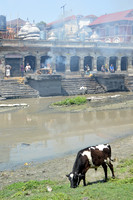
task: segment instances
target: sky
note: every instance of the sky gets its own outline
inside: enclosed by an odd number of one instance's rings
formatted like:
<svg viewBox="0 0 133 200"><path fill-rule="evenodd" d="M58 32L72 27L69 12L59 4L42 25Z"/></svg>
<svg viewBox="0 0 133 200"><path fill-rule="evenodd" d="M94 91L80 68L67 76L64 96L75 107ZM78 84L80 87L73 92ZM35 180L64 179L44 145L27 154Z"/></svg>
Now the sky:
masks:
<svg viewBox="0 0 133 200"><path fill-rule="evenodd" d="M28 19L31 23L34 21L37 23L41 21L48 23L55 21L62 17L63 13L63 8L60 7L64 6L64 12L66 16L77 15L79 14L84 16L91 15L95 15L99 17L100 16L106 14L122 11L130 9L133 9L133 0L0 0L0 15L5 15L7 20L7 21L19 18L26 20Z"/></svg>

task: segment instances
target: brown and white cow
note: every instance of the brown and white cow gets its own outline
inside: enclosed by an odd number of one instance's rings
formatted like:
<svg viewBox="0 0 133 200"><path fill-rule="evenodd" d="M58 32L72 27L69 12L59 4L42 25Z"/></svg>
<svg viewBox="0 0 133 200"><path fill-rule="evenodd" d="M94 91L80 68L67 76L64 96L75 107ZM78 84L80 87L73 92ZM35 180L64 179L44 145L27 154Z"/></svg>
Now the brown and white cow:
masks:
<svg viewBox="0 0 133 200"><path fill-rule="evenodd" d="M88 147L79 151L76 158L73 168L72 172L70 174L66 175L69 179L70 183L70 187L75 188L79 185L80 181L83 180L83 183L85 187L86 185L85 174L89 168L94 168L95 170L100 166L102 166L104 170L105 176L105 181L107 181L107 167L108 165L112 173L112 178L115 178L112 162L111 164L111 146L108 144L102 144L100 145L99 145Z"/></svg>

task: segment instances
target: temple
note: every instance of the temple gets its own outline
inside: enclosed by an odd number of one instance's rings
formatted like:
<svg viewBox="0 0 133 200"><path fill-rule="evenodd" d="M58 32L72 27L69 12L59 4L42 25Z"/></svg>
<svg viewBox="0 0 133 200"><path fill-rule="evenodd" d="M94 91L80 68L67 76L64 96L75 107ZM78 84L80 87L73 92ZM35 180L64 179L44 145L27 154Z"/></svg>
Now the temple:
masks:
<svg viewBox="0 0 133 200"><path fill-rule="evenodd" d="M102 65L106 65L108 67L113 63L116 73L132 73L133 71L133 9L130 10L124 11L116 13L108 14L98 17L91 15L85 17L81 15L64 18L48 24L41 30L34 23L32 24L27 20L24 25L15 30L10 28L10 32L14 30L14 36L10 37L9 31L8 29L4 30L1 30L0 51L0 71L1 77L4 77L5 66L9 64L12 66L11 75L12 77L21 76L20 65L22 62L25 67L28 62L30 64L33 73L42 68L42 66L50 65L54 74L55 73L70 75L81 75L85 72L85 67L87 64L92 72L101 72ZM21 24L24 21L20 20Z"/></svg>

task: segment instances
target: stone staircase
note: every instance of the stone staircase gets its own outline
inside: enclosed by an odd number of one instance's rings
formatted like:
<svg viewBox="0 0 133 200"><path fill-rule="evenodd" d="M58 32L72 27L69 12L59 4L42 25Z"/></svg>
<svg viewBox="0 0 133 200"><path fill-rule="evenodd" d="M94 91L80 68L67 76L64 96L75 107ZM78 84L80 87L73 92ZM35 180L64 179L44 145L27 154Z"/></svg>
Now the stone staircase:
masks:
<svg viewBox="0 0 133 200"><path fill-rule="evenodd" d="M133 92L133 75L128 75L130 76L126 76L125 79L125 85L128 91L129 91Z"/></svg>
<svg viewBox="0 0 133 200"><path fill-rule="evenodd" d="M38 97L39 95L38 91L37 91L29 86L30 85L27 85L23 83L18 80L14 79L1 79L0 82L0 96L3 98L11 99L16 98L29 98Z"/></svg>
<svg viewBox="0 0 133 200"><path fill-rule="evenodd" d="M83 87L87 87L86 95L87 94L104 93L106 92L104 88L99 84L95 78L96 77L83 77L79 78L80 77L76 78L66 78L62 79L61 86L61 88L62 92L61 90L62 95L66 96L70 95L68 96L74 95L78 95L82 94L82 90L81 92L80 87L85 86Z"/></svg>

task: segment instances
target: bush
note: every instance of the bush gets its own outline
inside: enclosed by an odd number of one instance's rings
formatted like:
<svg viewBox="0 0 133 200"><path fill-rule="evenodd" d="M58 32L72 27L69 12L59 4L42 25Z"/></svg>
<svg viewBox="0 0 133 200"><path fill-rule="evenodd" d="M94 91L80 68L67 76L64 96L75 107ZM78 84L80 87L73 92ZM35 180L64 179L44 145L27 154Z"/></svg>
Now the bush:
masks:
<svg viewBox="0 0 133 200"><path fill-rule="evenodd" d="M64 106L78 105L85 104L87 101L85 97L78 96L78 97L71 98L67 98L64 100L54 103L52 104L55 106L61 106L66 105Z"/></svg>

